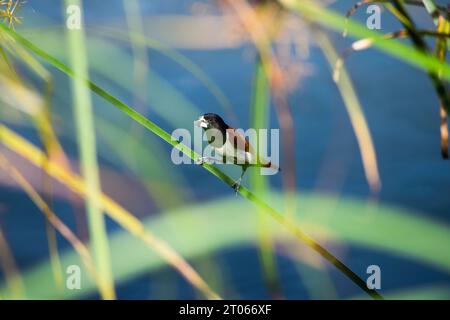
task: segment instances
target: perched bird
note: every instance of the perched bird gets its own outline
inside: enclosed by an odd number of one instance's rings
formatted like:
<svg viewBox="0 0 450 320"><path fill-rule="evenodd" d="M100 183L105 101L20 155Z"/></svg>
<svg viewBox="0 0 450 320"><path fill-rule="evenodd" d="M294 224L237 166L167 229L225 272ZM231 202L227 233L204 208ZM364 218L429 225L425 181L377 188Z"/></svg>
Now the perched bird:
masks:
<svg viewBox="0 0 450 320"><path fill-rule="evenodd" d="M206 113L197 120L193 124L204 129L209 144L214 150L216 154L222 157L222 163L240 165L242 170L241 175L238 180L236 180L232 187L236 192L238 191L243 177L246 171L250 167L258 167L280 169L276 167L269 161L264 161L254 150L247 139L235 129L226 124L224 120L219 115L212 113ZM213 159L206 157L202 157L196 160L199 165L217 159Z"/></svg>

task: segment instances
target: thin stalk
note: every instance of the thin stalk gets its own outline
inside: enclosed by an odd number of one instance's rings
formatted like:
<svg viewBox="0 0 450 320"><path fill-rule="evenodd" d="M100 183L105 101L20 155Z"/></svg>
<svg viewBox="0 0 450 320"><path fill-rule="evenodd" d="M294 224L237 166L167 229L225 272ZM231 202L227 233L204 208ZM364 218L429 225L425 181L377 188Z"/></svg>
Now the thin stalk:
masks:
<svg viewBox="0 0 450 320"><path fill-rule="evenodd" d="M449 18L450 14L449 10L445 15L440 15L439 9L434 0L422 0L425 7L433 20L436 27L436 32L438 33L442 32L447 33L450 31L450 23ZM448 124L447 122L449 118L448 113L445 109L445 107L441 101L439 105L439 115L441 119L440 129L441 137L441 154L443 159L448 159ZM447 49L450 49L450 42L445 38L436 38L435 53L439 60L445 62L446 57L447 53ZM438 72L439 78L442 78L442 72Z"/></svg>
<svg viewBox="0 0 450 320"><path fill-rule="evenodd" d="M433 20L435 25L438 26L439 22L439 18L440 14L439 9L433 0L422 0L422 2L428 13L429 13Z"/></svg>
<svg viewBox="0 0 450 320"><path fill-rule="evenodd" d="M446 112L448 117L450 110L450 101L443 79L450 79L450 70L449 65L441 61L429 53L426 43L416 29L415 25L401 0L391 0L392 5L402 17L402 24L409 34L415 49L406 51L404 46L394 41L386 42L386 40L382 41L373 41L373 45L400 58L423 68L428 74L433 84L438 97ZM304 14L312 20L319 24L328 26L337 30L346 30L348 22L348 30L351 34L360 38L367 38L382 39L383 36L376 32L364 29L360 24L349 21L342 21L342 17L337 13L333 11L322 7L310 1L286 0L279 0L287 9Z"/></svg>
<svg viewBox="0 0 450 320"><path fill-rule="evenodd" d="M12 72L15 72L14 68L13 68L9 59L4 48L0 44L0 56Z"/></svg>
<svg viewBox="0 0 450 320"><path fill-rule="evenodd" d="M281 131L284 138L281 141L281 147L285 157L282 175L285 193L287 197L293 199L296 188L296 168L295 163L296 154L292 147L295 143L294 123L288 100L288 92L283 79L283 71L276 56L272 47L272 40L267 29L258 16L255 10L247 1L241 0L227 0L227 4L233 9L236 15L250 37L258 52L258 58L263 66L271 88L271 93L277 114ZM294 202L287 198L287 213L292 217L295 211Z"/></svg>
<svg viewBox="0 0 450 320"><path fill-rule="evenodd" d="M221 107L224 112L233 120L237 121L237 117L232 108L231 103L225 94L215 81L197 64L186 56L155 39L150 38L130 31L128 34L123 31L116 28L98 27L92 29L92 31L100 36L127 42L130 41L154 50L170 59L190 73L205 86Z"/></svg>
<svg viewBox="0 0 450 320"><path fill-rule="evenodd" d="M309 246L332 264L344 274L353 282L372 297L376 299L382 299L382 297L377 291L368 289L365 281L343 263L330 252L323 247L296 225L294 221L274 209L261 199L242 185L238 192L243 196L261 208L266 212L274 219L288 230L296 237ZM159 137L191 158L196 161L200 156L195 151L176 140L168 133L151 121L88 79L84 79L84 84L99 96L110 103L115 107ZM75 76L73 70L46 52L19 35L19 34L7 29L0 25L1 28L16 39L20 43L50 64L71 77ZM202 167L231 187L235 181L230 177L217 168L209 164L204 164Z"/></svg>
<svg viewBox="0 0 450 320"><path fill-rule="evenodd" d="M83 28L70 30L67 33L70 63L73 70L76 70L72 78L73 101L74 107L76 124L76 128L82 171L87 187L87 194L85 201L87 210L89 231L92 247L95 266L99 276L99 290L103 299L115 299L115 293L109 249L107 233L103 214L99 205L100 185L98 169L96 145L95 132L92 111L92 104L89 90L85 85L85 81L88 77L88 63L85 45L85 37ZM65 0L66 6L77 5L83 13L81 1L77 0Z"/></svg>
<svg viewBox="0 0 450 320"><path fill-rule="evenodd" d="M24 299L26 296L25 289L23 283L22 278L18 269L16 265L15 260L9 246L7 241L3 234L1 227L0 228L0 265L4 272L6 282L10 292L11 292L11 297L15 299Z"/></svg>
<svg viewBox="0 0 450 320"><path fill-rule="evenodd" d="M342 66L340 79L337 81L337 85L344 102L359 146L361 158L368 183L371 190L376 193L381 189L381 182L378 167L375 148L368 125L358 98L353 86L351 79L343 66ZM339 56L331 42L326 35L325 35L318 30L317 35L318 42L332 70L339 60Z"/></svg>
<svg viewBox="0 0 450 320"><path fill-rule="evenodd" d="M264 277L270 292L273 297L279 297L281 293L281 289L277 273L276 260L272 237L268 226L267 215L259 209L258 219L259 239L259 247L260 259L262 264ZM262 63L259 59L256 65L253 86L253 90L251 110L251 115L252 121L251 128L257 130L267 128L268 120L268 115L270 103L270 89L267 76ZM251 186L255 192L264 197L267 193L268 186L265 176L261 175L259 170L252 170L250 178ZM260 142L258 140L258 145L254 146L259 153Z"/></svg>
<svg viewBox="0 0 450 320"><path fill-rule="evenodd" d="M43 214L48 222L54 229L51 230L58 230L61 235L71 244L74 249L80 256L90 274L94 276L95 272L90 253L87 247L83 243L57 215L53 212L51 208L33 187L27 179L23 175L4 155L0 153L0 167L4 169L11 177L22 189L36 206ZM50 264L54 264L52 260Z"/></svg>
<svg viewBox="0 0 450 320"><path fill-rule="evenodd" d="M440 14L440 11L445 11L449 10L442 6L437 6L433 0L404 0L404 4L411 5L425 7L432 17L437 26L437 19ZM363 0L356 3L351 9L346 12L346 18L348 19L362 6L377 3L381 3L387 5L392 0ZM391 11L395 15L402 21L403 17L398 17L396 13ZM344 30L344 36L346 33Z"/></svg>
<svg viewBox="0 0 450 320"><path fill-rule="evenodd" d="M427 55L429 51L426 43L418 32L416 27L412 19L401 0L392 0L393 6L407 19L408 23L402 23L404 27L408 32L413 43L417 50L420 51ZM440 70L435 71L430 69L428 70L428 74L434 86L441 103L444 107L448 115L450 112L450 101L445 85L442 80L442 76L439 76Z"/></svg>
<svg viewBox="0 0 450 320"><path fill-rule="evenodd" d="M7 41L4 47L8 48L12 55L17 57L23 62L38 76L43 80L44 84L45 97L39 105L36 105L37 109L37 113L30 113L39 135L49 157L58 157L62 155L60 152L62 150L51 123L51 98L53 91L53 84L51 74L26 50L21 46L14 44L13 41ZM55 282L60 285L61 290L63 287L63 274L58 249L56 234L51 225L46 220L46 232L50 259L52 263L52 268ZM48 203L52 204L52 186L47 176L42 176L43 188L48 199ZM12 74L18 83L22 84L20 77L16 72L12 63L8 63ZM6 51L4 51L5 59L8 60ZM46 166L45 161L41 165Z"/></svg>
<svg viewBox="0 0 450 320"><path fill-rule="evenodd" d="M449 133L447 119L448 121L448 116L444 106L441 101L440 106L440 123L441 145L441 154L444 159L449 159L449 150L448 152L449 144ZM445 37L436 39L435 52L436 56L442 61L446 60L447 49L447 45L448 41ZM437 29L438 32L450 32L450 21L443 16L439 16L438 20ZM440 72L437 76L441 77Z"/></svg>
<svg viewBox="0 0 450 320"><path fill-rule="evenodd" d="M49 72L45 72L37 70L35 71L41 76L44 81L45 91L45 97L43 100L43 105L39 113L35 115L33 119L38 130L47 154L49 158L62 156L64 159L64 153L52 125L51 112L51 99L53 95L53 80ZM64 277L58 248L58 244L56 235L56 231L48 220L46 220L46 233L48 241L48 247L55 281L61 289L63 289ZM53 186L50 179L47 175L43 175L43 188L45 191L45 195L46 201L51 209L53 205ZM47 161L43 161L43 166L47 166ZM39 65L39 64L36 60L36 64ZM41 68L46 71L44 67Z"/></svg>
<svg viewBox="0 0 450 320"><path fill-rule="evenodd" d="M374 42L374 47L381 51L389 54L401 60L426 71L438 72L438 70L442 70L442 75L443 79L450 80L450 65L442 62L435 57L413 47L401 43L397 41L383 40L383 35L378 32L368 29L365 25L352 21L348 21L348 31L349 35L361 39L368 38L378 40ZM328 27L334 30L341 32L345 29L346 25L345 21L341 14L330 9L322 7L315 2L307 0L300 1L296 0L277 0L289 10L302 14L319 25Z"/></svg>
<svg viewBox="0 0 450 320"><path fill-rule="evenodd" d="M142 241L153 250L169 264L175 268L185 279L204 294L209 299L220 299L219 295L213 291L194 269L190 266L188 262L174 250L163 240L159 238L148 230L146 230L143 224L131 213L105 194L101 193L99 205L110 217L131 234ZM43 168L41 166L42 159L46 158L46 154L25 139L4 126L0 124L0 141L3 145L27 160L37 167L46 170L46 173L71 190L82 197L86 197L88 192L87 186L82 178L72 173L70 169L52 160L48 161L48 166Z"/></svg>
<svg viewBox="0 0 450 320"><path fill-rule="evenodd" d="M146 82L148 71L149 73L149 57L148 57L145 45L137 41L133 37L129 36L133 58L133 71L134 103L135 109L141 112L144 112L144 103L146 90L151 90ZM122 0L129 34L135 34L141 36L144 34L143 22L140 13L139 1L135 0ZM141 135L142 131L138 131L137 139L141 139ZM132 125L132 132L136 128Z"/></svg>
<svg viewBox="0 0 450 320"><path fill-rule="evenodd" d="M45 225L46 233L48 244L49 255L53 272L55 282L60 289L63 289L64 280L61 261L58 249L58 245L57 241L56 232L52 225L46 220Z"/></svg>

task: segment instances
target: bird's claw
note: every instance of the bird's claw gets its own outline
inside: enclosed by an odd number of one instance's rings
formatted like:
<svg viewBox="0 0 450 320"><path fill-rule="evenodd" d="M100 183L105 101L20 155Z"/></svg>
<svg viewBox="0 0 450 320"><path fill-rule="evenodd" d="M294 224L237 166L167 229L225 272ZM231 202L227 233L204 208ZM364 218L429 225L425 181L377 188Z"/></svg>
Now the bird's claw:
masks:
<svg viewBox="0 0 450 320"><path fill-rule="evenodd" d="M237 181L231 186L234 191L235 191L235 195L237 195L238 191L239 193L240 185L240 181Z"/></svg>
<svg viewBox="0 0 450 320"><path fill-rule="evenodd" d="M196 159L195 162L197 165L202 165L204 164L204 160L203 157L200 157Z"/></svg>

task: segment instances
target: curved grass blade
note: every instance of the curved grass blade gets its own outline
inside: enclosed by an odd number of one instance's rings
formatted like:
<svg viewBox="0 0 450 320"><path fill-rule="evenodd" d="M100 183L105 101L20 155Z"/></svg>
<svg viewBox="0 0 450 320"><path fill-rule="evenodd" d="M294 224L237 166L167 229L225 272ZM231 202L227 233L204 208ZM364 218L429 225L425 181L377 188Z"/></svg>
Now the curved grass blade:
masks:
<svg viewBox="0 0 450 320"><path fill-rule="evenodd" d="M3 168L22 189L46 218L49 222L71 245L79 255L82 261L92 276L95 276L95 270L89 250L83 243L57 215L56 215L45 201L27 180L23 175L4 155L0 153L0 167ZM51 263L53 265L52 260Z"/></svg>
<svg viewBox="0 0 450 320"><path fill-rule="evenodd" d="M175 198L160 196L175 185L185 185L183 174L171 168L171 164L159 159L163 153L157 152L160 148L154 137L146 135L136 139L136 133L129 130L127 121L122 118L107 120L104 113L95 117L98 138L104 143L98 143L97 147L100 154L108 153L108 159L113 152L117 157L112 157L117 162L128 167L142 183L161 209L184 201L191 195L188 188L183 188L183 192ZM121 48L115 46L99 37L90 37L87 44L89 54L92 59L90 66L94 74L126 91L134 93L133 81L129 71L132 67L132 62L127 52ZM145 79L145 84L152 88L149 94L146 90L145 100L151 107L151 111L159 115L171 125L175 127L183 127L188 116L199 113L198 109L182 93L178 91L166 81L152 71ZM63 58L64 54L59 44L63 39L58 32L38 35L31 32L27 32L35 39L44 43L58 57ZM106 54L113 61L122 61L115 68L111 68L108 62L103 58ZM72 130L70 121L63 120L65 129ZM63 104L66 98L61 96L56 92L57 97ZM62 119L70 119L70 114L61 114ZM173 117L174 112L182 113L180 117ZM176 110L167 107L167 105L176 106ZM120 148L112 147L118 144L125 147ZM130 157L130 152L136 156Z"/></svg>
<svg viewBox="0 0 450 320"><path fill-rule="evenodd" d="M405 51L406 46L391 40L382 40L382 37L377 32L366 30L360 24L353 22L349 23L349 32L355 36L365 39L370 38L377 39L372 43L377 47L415 65L420 66L425 69L434 87L441 104L443 105L448 116L450 113L450 99L443 79L450 79L450 66L428 53L427 45L417 30L414 23L406 10L402 1L398 0L392 0L393 6L402 17L406 18L406 22L402 22L403 26L408 32L413 43L415 50ZM280 0L288 9L305 14L312 20L320 24L339 30L345 29L345 24L339 14L331 10L322 8L320 5L315 4L310 1Z"/></svg>
<svg viewBox="0 0 450 320"><path fill-rule="evenodd" d="M434 0L424 0L420 1L422 2L428 13L429 13L433 20L435 25L438 26L439 24L439 20L440 14L439 9Z"/></svg>
<svg viewBox="0 0 450 320"><path fill-rule="evenodd" d="M28 67L43 80L45 89L45 98L41 98L39 94L30 88L26 88L25 84L16 72L12 63L9 63L6 52L3 52L9 66L9 70L3 70L4 67L0 65L0 70L4 73L0 77L0 87L10 87L10 90L6 89L7 93L6 98L15 96L11 105L15 107L21 106L21 110L27 113L31 117L38 132L41 140L49 157L56 157L65 158L51 123L50 110L50 102L53 89L53 83L50 73L27 51L8 37L4 37L4 45L12 56L16 57ZM63 287L63 274L58 251L56 233L52 226L45 220L45 227L47 236L49 253L53 266L55 281ZM48 177L44 176L42 178L46 196L48 199L47 203L52 203L52 192Z"/></svg>
<svg viewBox="0 0 450 320"><path fill-rule="evenodd" d="M441 100L440 107L440 116L441 120L440 124L441 144L441 154L444 159L449 159L449 150L448 152L449 144L449 134L447 121L448 117L445 107ZM442 61L446 61L447 47L448 40L445 38L439 38L436 41L435 50L436 56ZM444 16L439 16L438 19L437 32L450 32L450 21L443 17ZM440 73L438 73L438 77L442 77Z"/></svg>
<svg viewBox="0 0 450 320"><path fill-rule="evenodd" d="M297 221L308 228L315 236L320 237L331 243L353 245L375 252L388 260L384 260L389 266L391 259L400 262L401 266L418 265L429 270L441 272L443 277L450 274L450 252L447 245L450 238L450 225L434 220L425 212L418 212L385 205L368 206L366 201L332 196L302 193L295 195L299 210L296 214ZM254 227L257 211L252 203L239 201L233 194L207 203L195 204L178 208L144 219L145 228L165 237L184 256L192 261L215 253L235 251L255 246L258 242L258 229ZM122 283L150 273L155 276L157 271L164 269L167 265L157 256L147 254L148 248L126 231L121 230L111 234L112 257L117 281ZM49 263L45 261L22 275L27 286L30 298L45 299L53 299L57 296L52 283ZM268 221L271 233L278 244L292 244L294 239L285 233L285 229L274 221ZM95 291L95 285L91 283L83 283L83 290L66 291L64 298L81 298ZM61 254L65 265L80 263L78 255L70 249ZM284 196L278 193L271 193L267 195L277 206L283 206ZM177 234L171 231L189 221L198 221L197 228L179 228ZM362 266L358 257L353 257L358 265ZM0 294L4 289L4 285L0 283ZM316 264L308 264L308 266L318 268ZM368 298L364 294L359 299ZM306 248L300 252L311 251ZM129 259L122 259L125 254Z"/></svg>
<svg viewBox="0 0 450 320"><path fill-rule="evenodd" d="M241 195L260 207L279 223L292 233L296 237L305 243L314 250L331 263L364 291L375 299L382 299L382 296L375 290L368 289L365 281L343 263L325 248L318 243L295 224L293 220L281 214L245 187L240 187L239 192ZM172 139L171 135L158 126L100 87L91 81L85 80L85 84L91 88L91 90L127 115L134 120L139 123L159 137L194 160L198 159L201 156L177 140ZM1 28L16 39L20 43L40 57L61 71L72 77L74 76L74 72L64 64L16 33L0 25ZM231 187L234 183L234 180L217 168L209 164L204 164L203 167L208 171Z"/></svg>
<svg viewBox="0 0 450 320"><path fill-rule="evenodd" d="M371 48L376 40L367 38L358 40L352 43L351 46L344 51L336 62L333 73L333 79L336 83L340 76L340 70L343 66L345 61L351 54L355 52L359 52ZM438 32L426 30L419 30L418 32L420 35L433 37L438 40L442 39L444 40L450 38L450 33L442 32ZM391 39L396 39L408 37L408 31L404 29L394 32L385 34L382 38L386 40Z"/></svg>
<svg viewBox="0 0 450 320"><path fill-rule="evenodd" d="M228 98L218 85L195 63L184 55L173 49L167 46L155 39L150 38L131 32L128 35L121 30L117 29L102 27L91 28L93 32L104 37L115 39L122 41L131 41L141 45L144 45L148 48L155 50L171 59L189 72L201 82L210 92L215 98L226 114L230 116L230 118L234 119L238 118L235 113Z"/></svg>
<svg viewBox="0 0 450 320"><path fill-rule="evenodd" d="M110 152L116 154L117 157L108 157L108 160L116 163L125 164L134 174L139 179L158 208L162 209L180 205L188 200L192 195L187 188L182 188L177 194L176 199L165 196L173 191L174 186L187 186L187 181L185 177L165 164L164 149L159 145L156 137L152 136L145 136L145 139L138 140L124 127L115 122L114 124L100 117L96 117L96 127L98 130L99 141L102 143L101 148L105 154ZM120 148L116 148L119 144Z"/></svg>
<svg viewBox="0 0 450 320"><path fill-rule="evenodd" d="M133 59L133 72L134 102L133 104L135 109L139 111L143 110L145 98L145 92L150 89L146 87L146 80L149 69L149 58L145 46L138 42L132 39L131 44L131 48ZM123 0L122 3L124 9L126 21L127 23L128 33L135 33L139 35L143 35L143 22L140 14L139 1L135 0Z"/></svg>
<svg viewBox="0 0 450 320"><path fill-rule="evenodd" d="M428 49L427 44L422 37L418 32L413 21L401 0L392 0L393 6L399 11L401 15L405 17L408 23L401 22L408 32L410 36L411 41L418 51L422 51L423 53L428 54ZM446 87L442 80L442 75L443 71L442 68L437 70L433 70L429 69L428 74L435 88L435 90L440 100L440 102L444 107L447 113L450 114L450 98L447 91Z"/></svg>
<svg viewBox="0 0 450 320"><path fill-rule="evenodd" d="M378 193L381 188L381 183L375 149L372 137L368 125L358 98L355 91L351 80L345 69L343 69L341 79L336 83L343 99L353 127L358 143L365 173L366 179L372 192ZM319 31L317 31L318 41L332 70L338 59L338 55L334 47L328 37Z"/></svg>
<svg viewBox="0 0 450 320"><path fill-rule="evenodd" d="M396 41L383 40L383 35L377 32L368 29L361 24L353 21L348 21L348 33L352 36L361 39L375 39L374 47L399 59L421 69L428 71L438 72L438 70L442 70L442 75L443 79L450 80L450 65L442 62L435 57L427 54L410 46L401 43ZM311 1L283 0L278 0L288 9L300 13L308 17L310 20L334 30L342 32L345 26L344 18L338 13L332 10L324 8Z"/></svg>
<svg viewBox="0 0 450 320"><path fill-rule="evenodd" d="M267 216L260 208L258 216L259 242L260 259L262 264L265 281L272 296L277 299L281 294L281 286L279 282L279 278L277 272L276 260L273 241L268 226ZM270 89L267 77L261 60L258 60L255 67L253 85L253 90L251 102L251 128L257 130L267 128L268 122L268 116L270 104ZM250 177L250 181L253 191L264 198L268 192L268 187L266 178L257 170L253 170Z"/></svg>
<svg viewBox="0 0 450 320"><path fill-rule="evenodd" d="M0 228L0 266L2 267L9 292L14 299L23 299L26 297L26 293L23 282L22 277L16 265L14 257L11 251L7 241L3 234L1 227Z"/></svg>
<svg viewBox="0 0 450 320"><path fill-rule="evenodd" d="M123 48L116 46L110 41L98 36L88 36L86 45L89 55L92 59L90 65L93 75L100 77L120 89L131 94L134 92L133 81L130 70L133 68L133 62L128 51ZM185 121L191 117L200 113L200 109L187 98L184 93L177 89L168 81L163 78L154 70L151 69L146 80L146 85L153 89L146 92L145 103L151 106L151 112L156 114L169 124L175 128L185 127L187 123L191 124L191 121ZM46 48L46 52L67 66L66 51L59 45L65 39L59 30L47 30L45 34L34 31L27 30L26 34L40 44L34 46ZM122 61L112 69L109 61ZM104 59L105 55L110 59ZM177 117L173 116L176 111ZM32 43L34 41L27 40Z"/></svg>
<svg viewBox="0 0 450 320"><path fill-rule="evenodd" d="M404 0L405 4L410 5L425 7L430 14L437 25L437 20L436 20L440 13L440 11L446 11L445 7L437 6L433 0ZM363 0L356 3L352 8L347 11L346 16L346 25L349 18L361 7L365 5L380 3L382 4L389 5L391 0ZM345 37L347 33L347 28L345 28L343 34ZM402 18L396 15L396 13L392 12L400 21Z"/></svg>
<svg viewBox="0 0 450 320"><path fill-rule="evenodd" d="M99 204L104 211L115 221L131 234L140 239L183 275L189 283L190 283L200 291L208 298L213 299L221 299L185 260L165 242L157 237L149 231L145 229L141 222L112 199L102 193L99 195L100 199ZM46 159L46 155L39 149L17 134L0 124L0 141L8 148L29 161L37 167L40 167L41 159ZM51 176L77 194L85 197L87 192L85 183L80 177L69 171L58 163L49 160L48 166L43 168Z"/></svg>

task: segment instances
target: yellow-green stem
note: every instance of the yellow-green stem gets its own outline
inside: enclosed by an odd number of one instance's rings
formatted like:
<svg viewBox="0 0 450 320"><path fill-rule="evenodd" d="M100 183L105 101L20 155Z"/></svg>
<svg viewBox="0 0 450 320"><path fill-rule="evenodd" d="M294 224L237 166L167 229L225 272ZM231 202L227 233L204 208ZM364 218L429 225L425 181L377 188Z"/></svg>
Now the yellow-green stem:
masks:
<svg viewBox="0 0 450 320"><path fill-rule="evenodd" d="M88 217L89 231L91 242L91 250L93 251L94 263L98 276L99 291L103 299L115 299L115 292L114 288L107 234L103 213L100 209L100 185L98 169L95 134L92 110L92 103L89 89L85 85L85 79L89 79L88 72L88 62L85 45L85 36L83 28L83 18L81 15L81 23L80 28L68 29L67 34L70 64L74 72L72 84L74 111L81 164L82 174L86 182L87 191L87 195L85 199ZM66 7L71 5L80 7L80 13L83 13L81 1L77 0L65 0Z"/></svg>

